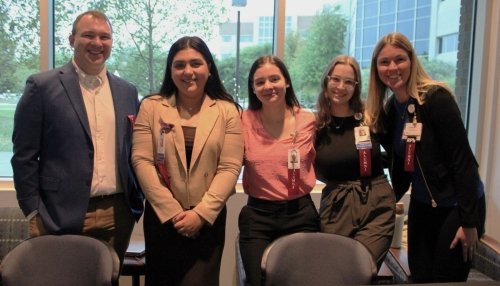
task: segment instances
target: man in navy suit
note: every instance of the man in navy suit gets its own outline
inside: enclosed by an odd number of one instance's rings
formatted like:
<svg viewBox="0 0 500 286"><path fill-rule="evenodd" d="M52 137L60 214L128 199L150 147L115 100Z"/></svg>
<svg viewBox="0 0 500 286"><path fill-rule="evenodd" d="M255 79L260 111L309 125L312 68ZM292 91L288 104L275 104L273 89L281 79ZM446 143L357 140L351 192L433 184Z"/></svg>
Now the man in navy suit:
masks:
<svg viewBox="0 0 500 286"><path fill-rule="evenodd" d="M136 220L141 216L143 209L143 196L136 182L130 159L133 123L138 107L138 92L133 85L108 72L105 63L110 55L113 41L111 24L105 14L98 11L86 11L75 19L69 41L74 50L73 59L62 67L30 76L27 80L24 92L17 106L14 119L13 144L14 154L11 160L18 203L30 222L30 236L49 234L83 234L106 241L112 245L122 261Z"/></svg>

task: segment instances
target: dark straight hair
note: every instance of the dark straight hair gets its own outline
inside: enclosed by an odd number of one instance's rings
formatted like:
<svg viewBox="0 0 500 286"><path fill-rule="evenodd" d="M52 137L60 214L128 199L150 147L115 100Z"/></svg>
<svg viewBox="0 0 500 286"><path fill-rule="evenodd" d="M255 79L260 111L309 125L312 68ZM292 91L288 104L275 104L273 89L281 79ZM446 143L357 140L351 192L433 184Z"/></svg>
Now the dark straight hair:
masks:
<svg viewBox="0 0 500 286"><path fill-rule="evenodd" d="M175 55L180 51L186 49L191 48L200 53L208 64L210 76L208 78L205 88L206 94L212 99L219 99L234 103L239 109L239 105L235 102L233 98L226 90L221 80L213 57L206 43L200 38L196 36L186 36L177 40L170 48L167 58L164 78L159 93L164 97L169 98L178 92L178 87L173 83L171 69Z"/></svg>
<svg viewBox="0 0 500 286"><path fill-rule="evenodd" d="M253 80L256 70L265 64L268 63L277 66L283 75L288 86L286 89L285 98L286 105L291 108L296 107L300 108L300 104L298 100L294 91L290 75L286 66L281 59L276 56L272 55L265 55L256 59L250 69L248 79L248 94L249 102L248 109L253 110L258 110L262 108L262 104L254 92L253 87Z"/></svg>

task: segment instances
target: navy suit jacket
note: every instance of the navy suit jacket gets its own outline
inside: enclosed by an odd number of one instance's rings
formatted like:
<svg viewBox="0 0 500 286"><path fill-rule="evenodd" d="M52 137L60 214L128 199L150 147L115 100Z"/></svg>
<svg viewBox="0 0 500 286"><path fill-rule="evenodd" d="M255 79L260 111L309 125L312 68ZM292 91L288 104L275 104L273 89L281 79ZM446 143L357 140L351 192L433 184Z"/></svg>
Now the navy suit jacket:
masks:
<svg viewBox="0 0 500 286"><path fill-rule="evenodd" d="M37 210L43 220L45 229L50 233L76 233L81 232L89 201L93 170L94 153L90 129L78 77L71 61L62 67L30 76L27 80L24 92L17 106L14 118L14 126L12 139L14 153L11 161L13 169L14 179L18 202L25 215ZM141 216L143 209L143 196L136 182L130 162L131 143L133 127L129 118L132 114L135 118L138 107L137 89L131 84L108 72L107 76L112 94L115 113L116 129L116 143L117 181L123 189L131 210L137 219Z"/></svg>

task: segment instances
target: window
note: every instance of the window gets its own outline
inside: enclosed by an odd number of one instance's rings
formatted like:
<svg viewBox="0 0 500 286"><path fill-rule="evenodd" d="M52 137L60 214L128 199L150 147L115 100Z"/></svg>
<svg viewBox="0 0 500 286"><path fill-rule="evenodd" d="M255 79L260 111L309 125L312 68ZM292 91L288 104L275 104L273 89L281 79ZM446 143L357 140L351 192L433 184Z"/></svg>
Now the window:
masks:
<svg viewBox="0 0 500 286"><path fill-rule="evenodd" d="M271 42L273 38L274 25L273 20L274 22L274 17L272 16L262 16L264 17L259 17L258 28L259 26L259 36L258 34L259 39L259 43L262 43Z"/></svg>
<svg viewBox="0 0 500 286"><path fill-rule="evenodd" d="M39 46L32 43L39 43L40 28L39 11L38 1L26 1L4 0L0 5L0 75L0 177L11 177L12 175L10 160L12 156L12 139L13 119L16 105L23 90L25 81L28 76L39 71L39 65L40 51Z"/></svg>
<svg viewBox="0 0 500 286"><path fill-rule="evenodd" d="M467 90L468 78L466 72L457 72L469 69L468 53L457 56L459 42L466 41L470 43L472 36L470 28L473 9L461 9L461 1L401 0L279 0L246 0L243 7L234 7L230 0L191 1L188 8L183 1L161 0L150 1L136 0L123 1L119 0L98 1L86 0L75 3L71 1L54 0L54 49L55 67L68 63L73 53L67 41L72 22L78 13L91 8L105 10L113 25L115 42L112 55L108 62L108 69L135 84L142 95L157 91L163 76L165 59L172 42L184 35L198 35L205 39L214 54L223 80L228 90L246 107L247 93L246 80L250 65L259 55L271 53L278 47L282 47L284 51L283 57L292 75L294 87L304 106L314 107L316 100L321 74L331 58L341 53L355 55L363 69L362 76L367 77L374 45L382 35L397 30L407 34L430 73L454 87L456 82L461 84L457 89L457 97L465 119L467 108L468 97ZM0 50L2 62L0 69L0 176L11 177L10 161L12 150L11 138L13 113L27 77L39 70L40 59L47 61L48 55L41 55L38 45L40 34L39 4L47 1L4 0L0 5ZM278 42L275 38L275 4L279 6L285 2L284 31L276 31L284 36L284 42ZM431 25L439 19L445 19L449 25ZM154 24L151 29L143 25L149 21ZM50 15L45 5L43 14ZM448 9L438 9L446 3ZM363 90L366 94L366 77ZM152 51L151 56L146 56L147 51ZM449 13L449 7L453 7L453 13Z"/></svg>
<svg viewBox="0 0 500 286"><path fill-rule="evenodd" d="M458 50L458 33L454 33L454 34L443 36L438 38L439 47L438 49L438 53L442 53L455 52Z"/></svg>
<svg viewBox="0 0 500 286"><path fill-rule="evenodd" d="M392 0L381 0L380 3L380 9L381 13L389 13L393 14L395 12L396 8L396 2L398 1Z"/></svg>
<svg viewBox="0 0 500 286"><path fill-rule="evenodd" d="M434 73L439 75L438 79L447 81L450 86L454 88L457 60L440 64L443 59L430 53L436 49L430 46L435 44L438 31L431 29L431 11L439 10L437 17L453 18L458 24L460 13L445 13L446 9L432 9L432 5L440 4L433 1L425 0L411 1L395 0L319 1L310 1L304 6L300 0L288 0L286 6L286 17L304 17L309 14L312 18L308 27L309 33L299 33L297 38L293 33L285 38L285 60L291 71L295 89L302 103L308 107L314 107L319 86L319 80L330 59L341 53L354 55L362 67L363 83L363 93L366 97L367 80L373 49L379 38L390 32L397 31L405 34L413 43L418 54L427 59L424 64L430 73ZM437 73L432 70L445 64L452 64L448 74ZM458 31L458 25L449 28Z"/></svg>

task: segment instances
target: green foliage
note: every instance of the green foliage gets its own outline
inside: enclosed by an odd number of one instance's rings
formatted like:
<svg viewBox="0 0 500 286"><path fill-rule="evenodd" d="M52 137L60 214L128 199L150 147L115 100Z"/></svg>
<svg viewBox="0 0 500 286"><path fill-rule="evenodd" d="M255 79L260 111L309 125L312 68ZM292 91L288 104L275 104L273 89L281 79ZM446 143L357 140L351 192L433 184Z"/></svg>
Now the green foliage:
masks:
<svg viewBox="0 0 500 286"><path fill-rule="evenodd" d="M236 58L232 57L226 58L222 60L216 61L217 66L221 79L225 85L226 89L243 105L247 102L248 96L248 86L247 81L250 68L254 61L260 56L268 54L271 54L272 50L271 44L262 44L264 45L253 46L242 49L240 53L240 67L238 79L239 87L239 94L237 94L237 82L235 73L236 65Z"/></svg>
<svg viewBox="0 0 500 286"><path fill-rule="evenodd" d="M321 12L315 16L309 29L309 33L302 39L298 40L296 35L291 37L291 41L287 46L288 50L291 54L287 58L294 86L302 104L306 107L312 107L314 106L319 88L321 77L330 60L343 52L345 35L347 28L347 21L340 12L339 6L325 6Z"/></svg>
<svg viewBox="0 0 500 286"><path fill-rule="evenodd" d="M451 90L455 90L456 72L456 68L454 65L435 59L429 60L428 57L420 57L421 62L427 72L433 79L445 82L449 86Z"/></svg>
<svg viewBox="0 0 500 286"><path fill-rule="evenodd" d="M13 122L12 118L13 118L16 104L12 104L0 103L0 152L11 152L12 150L11 135L12 137Z"/></svg>
<svg viewBox="0 0 500 286"><path fill-rule="evenodd" d="M72 24L76 15L89 9L103 10L109 18L113 28L113 52L107 64L108 70L125 78L136 85L141 95L149 94L157 91L161 84L165 67L166 55L171 44L181 36L190 35L197 35L207 41L212 40L215 36L213 27L227 20L228 11L222 0L214 0L210 1L198 0L190 1L188 5L184 1L176 0L152 0L148 1L140 0L95 0L85 6L72 1L58 1L56 7L56 30L60 33L56 38L56 66L64 65L72 57L72 50L68 43L67 36L63 31L70 32Z"/></svg>
<svg viewBox="0 0 500 286"><path fill-rule="evenodd" d="M38 42L38 12L37 1L22 1L22 3L17 3L17 1L7 0L2 0L0 7L0 64L2 71L0 78L0 94L5 93L20 93L24 86L25 76L38 70L38 57L39 51L38 46L32 44ZM31 12L37 11L35 14ZM19 71L22 68L23 72Z"/></svg>
<svg viewBox="0 0 500 286"><path fill-rule="evenodd" d="M56 66L63 65L71 59L73 52L67 41L75 16L88 9L104 10L113 25L114 41L113 51L107 65L109 71L117 74L137 85L141 96L157 91L163 79L166 58L170 45L181 36L196 34L208 42L216 38L214 27L227 21L229 12L225 0L194 0L187 3L182 0L93 0L86 4L82 4L75 1L55 1L56 22L55 53ZM305 107L314 107L319 89L321 76L330 60L334 57L344 52L348 20L342 15L338 6L325 5L322 10L315 15L307 31L293 31L286 35L284 60L289 68L297 95ZM26 78L39 70L39 1L11 0L2 0L0 7L0 65L2 69L0 80L0 94L10 93L21 94ZM220 75L227 89L244 107L248 96L247 80L249 68L256 58L262 55L272 53L272 44L242 48L240 52L238 76L236 73L236 57L232 57L216 60ZM422 57L422 62L427 71L433 78L446 82L453 91L455 85L455 67L442 61L432 60ZM12 119L14 107L6 108L2 106L0 113L0 148L10 150L10 133L12 129ZM363 97L366 97L369 69L362 70ZM15 106L16 97L10 99Z"/></svg>
<svg viewBox="0 0 500 286"><path fill-rule="evenodd" d="M301 42L300 33L297 31L292 31L286 35L285 50L285 54L284 61L288 63L293 63L296 57L297 53L297 51Z"/></svg>
<svg viewBox="0 0 500 286"><path fill-rule="evenodd" d="M161 85L166 57L168 50L172 43L182 36L191 35L196 35L208 41L215 37L213 28L227 19L227 9L221 0L214 1L196 0L190 1L188 5L184 1L158 0L145 1L137 0L124 1L120 0L107 0L109 11L108 15L112 20L115 38L114 44L115 54L121 55L110 64L114 70L138 86L139 92L144 95L157 91Z"/></svg>

